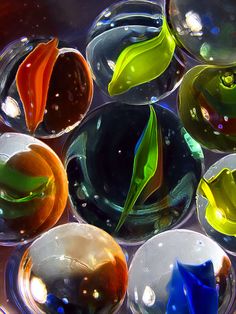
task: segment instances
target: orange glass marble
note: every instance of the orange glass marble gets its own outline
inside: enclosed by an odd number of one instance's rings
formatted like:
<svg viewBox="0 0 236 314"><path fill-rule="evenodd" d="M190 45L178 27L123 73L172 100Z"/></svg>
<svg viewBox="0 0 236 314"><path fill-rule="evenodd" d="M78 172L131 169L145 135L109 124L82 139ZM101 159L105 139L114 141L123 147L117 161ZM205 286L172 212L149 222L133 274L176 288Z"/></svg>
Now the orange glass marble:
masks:
<svg viewBox="0 0 236 314"><path fill-rule="evenodd" d="M43 138L57 137L73 129L82 119L88 110L92 101L93 91L93 86L92 77L87 62L79 51L67 46L56 38L50 40L22 38L9 45L0 55L0 117L3 122L21 133L26 133Z"/></svg>
<svg viewBox="0 0 236 314"><path fill-rule="evenodd" d="M5 133L0 136L0 245L11 245L30 240L34 238L55 225L65 209L68 195L67 178L62 164L57 156L47 145L36 139L27 135L12 133Z"/></svg>

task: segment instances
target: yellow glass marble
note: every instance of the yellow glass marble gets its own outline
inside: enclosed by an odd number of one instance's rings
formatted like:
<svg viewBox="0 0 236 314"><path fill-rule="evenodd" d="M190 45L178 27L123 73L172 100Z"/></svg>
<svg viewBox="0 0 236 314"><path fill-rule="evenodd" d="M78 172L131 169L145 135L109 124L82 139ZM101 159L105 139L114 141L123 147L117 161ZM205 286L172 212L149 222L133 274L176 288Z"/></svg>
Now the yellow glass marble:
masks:
<svg viewBox="0 0 236 314"><path fill-rule="evenodd" d="M227 168L224 168L215 176L209 179L202 178L200 182L199 187L200 193L208 200L208 204L206 208L205 216L208 222L213 228L222 233L231 236L236 236L236 170L231 170Z"/></svg>

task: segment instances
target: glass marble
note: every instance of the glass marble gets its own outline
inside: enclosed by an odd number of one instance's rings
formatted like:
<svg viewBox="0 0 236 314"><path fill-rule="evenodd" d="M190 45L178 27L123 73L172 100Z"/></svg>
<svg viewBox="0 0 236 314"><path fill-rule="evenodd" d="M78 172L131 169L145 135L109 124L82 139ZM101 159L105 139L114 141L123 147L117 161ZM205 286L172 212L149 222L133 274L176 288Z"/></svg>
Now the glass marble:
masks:
<svg viewBox="0 0 236 314"><path fill-rule="evenodd" d="M89 109L93 93L93 84L91 74L86 61L78 50L72 48L61 42L56 38L48 39L32 39L24 37L13 42L4 49L0 57L0 117L3 122L17 131L23 133L34 135L37 137L45 138L56 137L68 132L78 124Z"/></svg>
<svg viewBox="0 0 236 314"><path fill-rule="evenodd" d="M194 313L209 314L228 314L235 296L235 285L233 269L229 258L220 246L212 240L204 235L190 230L179 229L164 232L155 236L142 245L135 254L130 266L129 272L128 297L128 304L132 313L169 314L179 313L184 314Z"/></svg>
<svg viewBox="0 0 236 314"><path fill-rule="evenodd" d="M236 151L236 112L235 108L236 86L236 67L221 67L200 65L191 69L184 77L179 90L178 103L179 115L187 131L204 147L214 151L231 152Z"/></svg>
<svg viewBox="0 0 236 314"><path fill-rule="evenodd" d="M77 129L73 131L64 148L64 157L69 183L69 193L73 215L79 220L83 220L91 224L98 226L114 236L121 242L127 243L142 242L154 234L173 227L183 222L190 212L191 202L194 196L201 174L203 155L200 145L193 140L185 130L176 115L170 111L157 105L149 105L137 106L129 105L118 102L112 102L102 106L89 113Z"/></svg>
<svg viewBox="0 0 236 314"><path fill-rule="evenodd" d="M232 254L236 255L236 198L235 194L236 176L236 154L231 154L224 157L211 166L204 175L199 184L197 191L197 206L198 218L201 225L206 234L212 238Z"/></svg>
<svg viewBox="0 0 236 314"><path fill-rule="evenodd" d="M193 0L170 0L166 2L166 12L171 29L180 47L184 48L187 53L192 57L198 60L209 64L222 65L233 65L236 61L236 41L235 43L236 25L235 21L236 17L236 8L234 0L227 0L223 1L219 0L201 0L197 1Z"/></svg>
<svg viewBox="0 0 236 314"><path fill-rule="evenodd" d="M64 210L66 205L68 194L67 175L60 160L54 152L44 143L30 136L16 133L5 133L0 136L0 245L13 245L17 243L30 240L50 228L57 222Z"/></svg>
<svg viewBox="0 0 236 314"><path fill-rule="evenodd" d="M185 61L169 31L167 23L163 14L162 1L155 2L142 0L140 1L132 0L130 1L122 1L112 5L101 13L92 25L88 38L88 43L86 51L87 59L93 73L93 77L100 89L115 100L124 101L130 104L146 104L151 103L163 98L171 93L179 84L185 69Z"/></svg>
<svg viewBox="0 0 236 314"><path fill-rule="evenodd" d="M109 234L100 229L90 225L74 223L69 223L52 229L44 234L31 245L26 251L23 256L19 267L18 278L18 286L22 297L30 313L55 313L72 314L79 313L83 314L108 313L114 313L118 310L122 303L127 289L128 271L125 257L122 250Z"/></svg>

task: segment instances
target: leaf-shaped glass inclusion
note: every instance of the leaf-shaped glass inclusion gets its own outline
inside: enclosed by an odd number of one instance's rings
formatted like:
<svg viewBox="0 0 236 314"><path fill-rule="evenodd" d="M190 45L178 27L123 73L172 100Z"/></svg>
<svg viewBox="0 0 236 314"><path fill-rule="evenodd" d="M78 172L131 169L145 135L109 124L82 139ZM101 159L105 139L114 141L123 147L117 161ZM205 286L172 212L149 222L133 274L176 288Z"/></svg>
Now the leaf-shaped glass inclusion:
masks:
<svg viewBox="0 0 236 314"><path fill-rule="evenodd" d="M163 23L161 31L158 35L151 39L131 45L124 49L119 56L116 62L112 79L108 86L108 91L111 97L112 96L124 93L133 87L146 83L160 76L168 67L173 57L176 45L174 40L168 29L167 23L165 18L163 18Z"/></svg>
<svg viewBox="0 0 236 314"><path fill-rule="evenodd" d="M207 221L214 229L223 234L231 236L236 236L236 176L236 172L234 169L233 171L227 168L224 168L215 176L208 180L204 178L200 181L199 187L199 191L208 201L205 216Z"/></svg>
<svg viewBox="0 0 236 314"><path fill-rule="evenodd" d="M50 80L52 73L54 65L58 56L59 51L57 47L58 43L58 39L53 39L46 43L42 43L38 44L34 50L30 53L26 57L19 67L16 76L16 83L18 92L24 108L26 123L28 129L30 133L34 133L40 122L42 122L44 116Z"/></svg>
<svg viewBox="0 0 236 314"><path fill-rule="evenodd" d="M157 169L159 169L158 164L159 157L158 136L158 130L157 119L155 111L153 107L149 106L150 110L150 114L148 122L141 137L136 146L133 167L133 171L130 186L124 206L122 213L116 228L116 231L118 231L124 223L127 217L144 189L156 173ZM160 186L160 180L156 180L156 186ZM147 194L149 195L150 190ZM154 190L152 187L152 191Z"/></svg>
<svg viewBox="0 0 236 314"><path fill-rule="evenodd" d="M173 270L172 277L167 289L169 293L169 297L166 312L168 314L180 313L183 314L195 313L208 314L218 314L218 295L216 287L216 282L215 278L213 265L211 261L208 261L202 264L198 265L185 265L177 261L175 266Z"/></svg>
<svg viewBox="0 0 236 314"><path fill-rule="evenodd" d="M29 209L18 211L14 210L14 205L11 203L24 203L30 201L34 199L43 197L45 191L48 187L51 181L51 179L47 177L40 176L36 177L28 175L26 175L11 167L6 163L0 162L0 204L5 201L5 207L9 209L2 212L0 216L6 218L15 218L23 216L33 214L27 210ZM7 203L12 204L12 205L7 206Z"/></svg>

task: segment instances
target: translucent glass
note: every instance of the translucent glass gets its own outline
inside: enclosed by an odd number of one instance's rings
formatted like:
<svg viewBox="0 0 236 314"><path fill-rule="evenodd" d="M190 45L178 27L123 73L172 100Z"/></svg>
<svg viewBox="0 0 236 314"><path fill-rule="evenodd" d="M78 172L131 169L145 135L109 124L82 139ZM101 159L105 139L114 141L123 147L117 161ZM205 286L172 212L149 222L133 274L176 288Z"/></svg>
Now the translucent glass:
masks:
<svg viewBox="0 0 236 314"><path fill-rule="evenodd" d="M73 213L78 220L82 219L105 230L117 238L120 242L131 243L142 242L157 233L181 224L190 213L191 204L201 175L203 155L201 148L187 133L175 115L170 111L157 105L149 106L134 106L115 102L106 104L89 113L79 127L73 131L65 146L64 153L65 162L69 183L69 193ZM153 135L148 139L149 132Z"/></svg>
<svg viewBox="0 0 236 314"><path fill-rule="evenodd" d="M155 2L142 0L140 1L133 0L129 1L123 1L113 4L99 15L92 25L88 39L88 43L86 51L87 59L91 68L95 82L102 91L116 100L125 102L131 104L142 104L154 102L167 96L178 86L183 75L185 67L185 62L183 57L179 50L175 48L175 43L169 33L168 27L165 27L165 19L163 15L163 1L159 1Z"/></svg>
<svg viewBox="0 0 236 314"><path fill-rule="evenodd" d="M214 151L227 152L234 152L236 149L236 112L235 108L236 86L236 67L223 67L204 65L199 65L188 71L184 77L179 90L178 103L178 112L184 126L194 139L199 142L202 146Z"/></svg>
<svg viewBox="0 0 236 314"><path fill-rule="evenodd" d="M5 133L0 136L0 236L0 245L11 245L30 240L53 226L61 216L65 208L68 196L67 177L61 161L53 151L52 149L42 142L32 137L25 135L13 133Z"/></svg>
<svg viewBox="0 0 236 314"><path fill-rule="evenodd" d="M236 17L236 8L234 0L207 0L209 1L201 0L170 0L166 1L167 7L166 12L173 34L180 46L185 49L190 56L208 64L225 65L230 65L236 63L236 43L234 39L236 31L236 25L235 21Z"/></svg>
<svg viewBox="0 0 236 314"><path fill-rule="evenodd" d="M1 52L0 59L0 115L3 122L19 132L46 138L59 136L73 129L81 120L90 107L93 91L93 85L91 75L87 64L85 60L78 50L70 48L65 43L59 42L56 38L32 39L24 37L11 43Z"/></svg>
<svg viewBox="0 0 236 314"><path fill-rule="evenodd" d="M118 310L122 303L126 292L128 275L128 271L124 254L118 244L107 233L91 225L74 223L70 223L54 228L47 232L34 242L26 251L23 256L19 267L18 278L18 288L21 296L30 313L61 313L65 314L80 313L114 313Z"/></svg>
<svg viewBox="0 0 236 314"><path fill-rule="evenodd" d="M172 302L172 306L167 313L189 313L188 304L185 310L178 310L183 304L178 304L178 300L183 294L187 299L190 306L196 305L203 306L203 310L195 313L217 313L215 312L205 312L206 309L209 301L206 297L205 293L198 295L198 284L195 284L195 291L191 300L191 281L197 279L196 277L190 274L190 279L185 284L184 289L180 287L181 281L181 276L178 277L173 287L171 283L177 262L184 266L193 270L195 266L203 266L203 270L206 263L211 263L213 267L213 275L215 278L215 290L218 291L218 313L221 314L231 313L230 308L235 296L235 285L234 276L230 260L222 248L209 238L199 233L188 230L180 230L167 231L155 236L140 247L134 256L129 269L128 302L132 313L156 313L160 314L165 313L168 305L171 301L173 294L177 293L176 303ZM202 275L198 273L199 280ZM202 286L203 292L206 287ZM209 274L206 274L205 281ZM187 301L184 297L182 301Z"/></svg>
<svg viewBox="0 0 236 314"><path fill-rule="evenodd" d="M200 182L197 192L197 202L198 218L201 225L206 234L217 242L232 254L236 255L236 240L235 235L236 235L235 194L236 174L235 176L236 168L236 154L230 154L220 159L207 170Z"/></svg>

